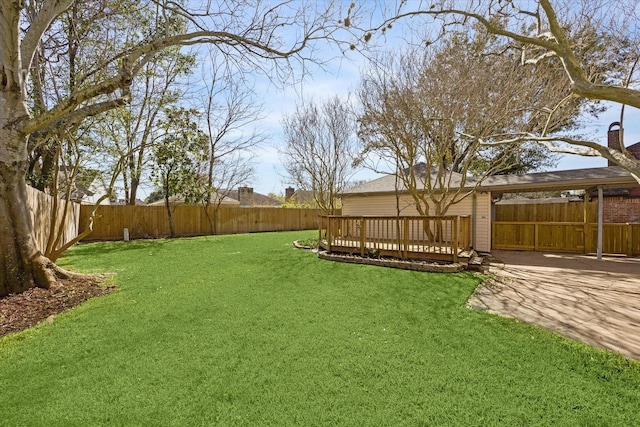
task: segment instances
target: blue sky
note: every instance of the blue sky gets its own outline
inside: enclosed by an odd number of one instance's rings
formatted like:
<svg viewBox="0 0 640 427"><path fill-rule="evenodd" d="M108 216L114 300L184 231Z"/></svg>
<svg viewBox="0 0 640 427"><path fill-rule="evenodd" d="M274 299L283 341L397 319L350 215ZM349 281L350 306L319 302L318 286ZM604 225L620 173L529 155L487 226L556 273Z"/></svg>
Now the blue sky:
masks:
<svg viewBox="0 0 640 427"><path fill-rule="evenodd" d="M304 81L294 86L279 88L272 84L264 77L257 77L256 82L256 93L264 104L265 118L255 125L269 135L269 142L256 152L256 174L254 179L246 184L252 186L256 192L266 194L270 193L283 194L288 184L283 176L284 172L277 149L284 144L281 123L282 118L293 111L297 102L301 100L323 101L334 95L346 96L358 88L360 71L366 65L366 59L356 52L348 52L345 56L334 46L327 45L322 48L321 55L325 58L334 58L324 70L311 64L304 75ZM584 137L606 144L607 138L606 134L610 123L619 120L620 106L613 105L597 119L585 117L585 126L580 132ZM555 169L562 170L607 166L607 161L599 157L586 157L563 154ZM640 110L627 108L625 119L625 141L627 145L640 141ZM384 40L379 40L386 48L401 47L406 43L405 38L410 37L409 23L401 21L397 23ZM372 179L377 176L372 172L365 170L356 175L355 180Z"/></svg>
<svg viewBox="0 0 640 427"><path fill-rule="evenodd" d="M282 179L283 171L277 151L277 147L284 143L280 123L283 116L292 112L296 104L302 97L321 101L335 94L344 96L356 89L359 79L359 69L364 63L353 63L348 65L343 62L342 66L335 70L335 75L327 73L317 72L300 87L281 90L271 87L264 92L266 118L259 125L270 134L270 145L262 148L256 159L257 170L255 180L248 185L254 186L254 191L265 194L272 193L283 194L287 183ZM582 133L606 146L608 126L613 122L620 120L620 105L612 105L596 119L587 117ZM555 169L560 170L578 169L607 166L607 161L600 157L586 157L574 155L562 155ZM640 111L634 108L627 107L625 117L625 141L628 146L640 140ZM378 177L371 171L363 170L354 178L360 180Z"/></svg>

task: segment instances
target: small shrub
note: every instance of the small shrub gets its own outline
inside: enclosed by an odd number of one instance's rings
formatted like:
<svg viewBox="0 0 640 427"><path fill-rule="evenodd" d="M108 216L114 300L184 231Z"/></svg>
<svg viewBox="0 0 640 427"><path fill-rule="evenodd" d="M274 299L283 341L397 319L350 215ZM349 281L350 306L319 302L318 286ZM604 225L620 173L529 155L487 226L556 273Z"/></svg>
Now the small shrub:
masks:
<svg viewBox="0 0 640 427"><path fill-rule="evenodd" d="M318 238L307 238L305 239L299 240L297 241L298 245L305 247L312 248L318 248L319 242Z"/></svg>

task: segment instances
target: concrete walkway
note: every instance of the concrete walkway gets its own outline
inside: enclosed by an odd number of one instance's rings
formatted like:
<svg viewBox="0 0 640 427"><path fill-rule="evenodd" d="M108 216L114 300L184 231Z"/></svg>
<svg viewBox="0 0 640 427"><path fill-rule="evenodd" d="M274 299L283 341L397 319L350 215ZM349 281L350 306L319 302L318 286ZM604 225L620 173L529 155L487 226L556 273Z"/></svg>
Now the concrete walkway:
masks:
<svg viewBox="0 0 640 427"><path fill-rule="evenodd" d="M606 257L599 262L594 256L508 251L493 251L490 272L495 276L478 287L468 304L473 307L522 320L598 347L609 349L640 361L640 258Z"/></svg>

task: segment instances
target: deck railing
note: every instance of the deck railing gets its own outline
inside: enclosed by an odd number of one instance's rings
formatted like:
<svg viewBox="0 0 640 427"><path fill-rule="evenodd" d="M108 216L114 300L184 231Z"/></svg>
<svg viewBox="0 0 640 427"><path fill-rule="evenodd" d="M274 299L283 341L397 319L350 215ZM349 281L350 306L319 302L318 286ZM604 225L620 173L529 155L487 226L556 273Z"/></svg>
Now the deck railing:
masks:
<svg viewBox="0 0 640 427"><path fill-rule="evenodd" d="M460 252L470 250L471 234L470 216L321 216L319 223L319 239L321 247L330 252L339 252L356 253L362 256L369 255L390 256L402 259L439 259L457 262Z"/></svg>

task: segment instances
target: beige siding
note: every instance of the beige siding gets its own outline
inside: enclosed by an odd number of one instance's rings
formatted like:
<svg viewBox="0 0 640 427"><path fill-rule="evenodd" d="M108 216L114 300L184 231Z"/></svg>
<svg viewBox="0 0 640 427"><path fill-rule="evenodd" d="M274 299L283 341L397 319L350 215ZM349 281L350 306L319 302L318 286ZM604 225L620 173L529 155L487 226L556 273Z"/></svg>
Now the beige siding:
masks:
<svg viewBox="0 0 640 427"><path fill-rule="evenodd" d="M398 214L397 206L400 210L400 215L418 215L413 199L408 195L402 195L398 201L395 195L368 195L359 196L353 195L342 199L342 215L351 216L371 215L376 216L392 216ZM491 233L491 200L490 193L477 193L476 198L476 207L475 230L472 240L475 250L489 252L491 247L490 237ZM471 215L473 225L473 197L467 198L449 208L446 215Z"/></svg>
<svg viewBox="0 0 640 427"><path fill-rule="evenodd" d="M472 229L476 228L472 240L475 250L483 252L490 252L491 248L491 205L491 193L485 193L476 193L476 211L475 218L472 216Z"/></svg>

